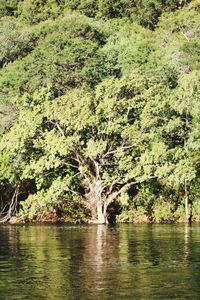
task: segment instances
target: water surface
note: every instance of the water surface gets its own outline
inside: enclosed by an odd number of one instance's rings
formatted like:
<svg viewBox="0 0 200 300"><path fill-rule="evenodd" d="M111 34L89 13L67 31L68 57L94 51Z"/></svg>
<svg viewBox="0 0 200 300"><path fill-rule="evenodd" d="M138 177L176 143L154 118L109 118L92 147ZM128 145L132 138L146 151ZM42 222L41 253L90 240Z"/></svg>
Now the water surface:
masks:
<svg viewBox="0 0 200 300"><path fill-rule="evenodd" d="M175 299L200 299L200 226L168 225L126 225L108 226L104 225L84 226L4 226L0 227L0 300L24 300L47 299L51 300L64 299L98 299L104 300L111 299L132 299L150 300Z"/></svg>

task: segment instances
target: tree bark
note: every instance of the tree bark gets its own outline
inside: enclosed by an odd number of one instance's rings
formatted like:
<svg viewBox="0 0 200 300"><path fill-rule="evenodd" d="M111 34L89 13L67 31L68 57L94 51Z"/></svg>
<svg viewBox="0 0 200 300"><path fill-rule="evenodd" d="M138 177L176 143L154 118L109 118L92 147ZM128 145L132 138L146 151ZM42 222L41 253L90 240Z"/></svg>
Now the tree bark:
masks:
<svg viewBox="0 0 200 300"><path fill-rule="evenodd" d="M97 205L97 220L98 224L106 224L107 222L107 206L104 206L106 205L102 203L102 199L99 199L99 201Z"/></svg>
<svg viewBox="0 0 200 300"><path fill-rule="evenodd" d="M106 202L102 197L102 186L101 181L97 179L93 179L93 181L90 185L90 190L88 194L86 195L87 201L88 201L92 216L92 220L91 223L103 224L107 223L107 215L106 217L107 207Z"/></svg>

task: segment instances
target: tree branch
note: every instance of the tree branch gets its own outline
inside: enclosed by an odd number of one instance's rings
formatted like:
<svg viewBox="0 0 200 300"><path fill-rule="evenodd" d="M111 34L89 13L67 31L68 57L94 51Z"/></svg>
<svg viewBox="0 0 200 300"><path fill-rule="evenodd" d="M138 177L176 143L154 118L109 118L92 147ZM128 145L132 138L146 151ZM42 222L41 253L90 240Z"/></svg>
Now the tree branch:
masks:
<svg viewBox="0 0 200 300"><path fill-rule="evenodd" d="M128 189L134 185L141 183L147 180L148 179L153 179L158 177L156 176L150 176L141 182L135 181L135 180L128 183L127 183L120 188L119 190L114 192L108 196L107 205L107 206L111 204L118 196L124 192L128 191ZM112 192L113 185L112 183L110 190L111 189Z"/></svg>
<svg viewBox="0 0 200 300"><path fill-rule="evenodd" d="M103 158L105 158L110 155L115 153L121 150L127 150L132 148L136 145L134 143L133 145L127 146L123 146L115 150L111 151L109 151L103 155Z"/></svg>
<svg viewBox="0 0 200 300"><path fill-rule="evenodd" d="M9 206L9 208L6 214L3 218L0 219L0 224L6 223L11 218L12 214L16 212L17 202L18 194L19 190L19 186L17 186L15 190Z"/></svg>
<svg viewBox="0 0 200 300"><path fill-rule="evenodd" d="M98 162L94 160L93 162L95 167L95 175L97 180L99 180L100 176L100 167Z"/></svg>
<svg viewBox="0 0 200 300"><path fill-rule="evenodd" d="M48 119L48 123L50 123L54 125L58 130L60 132L61 136L65 137L65 134L63 130L59 124L59 123L55 121L55 122Z"/></svg>
<svg viewBox="0 0 200 300"><path fill-rule="evenodd" d="M188 42L190 41L190 40L185 33L181 32L181 33Z"/></svg>

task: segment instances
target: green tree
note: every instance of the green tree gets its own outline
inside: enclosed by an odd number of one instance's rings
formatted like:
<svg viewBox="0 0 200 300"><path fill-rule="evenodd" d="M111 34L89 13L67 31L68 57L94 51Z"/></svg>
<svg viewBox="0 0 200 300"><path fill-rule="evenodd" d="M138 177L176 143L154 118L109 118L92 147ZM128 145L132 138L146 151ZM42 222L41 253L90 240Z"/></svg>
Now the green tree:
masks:
<svg viewBox="0 0 200 300"><path fill-rule="evenodd" d="M20 15L24 20L30 24L34 24L48 19L49 18L57 18L60 12L59 1L55 0L24 0L26 1L21 1L18 6L18 10Z"/></svg>
<svg viewBox="0 0 200 300"><path fill-rule="evenodd" d="M20 0L0 0L0 17L5 16L13 16L17 11L17 7Z"/></svg>
<svg viewBox="0 0 200 300"><path fill-rule="evenodd" d="M10 161L20 164L17 167L20 179L35 179L39 189L49 185L50 178L57 181L63 172L65 189L73 189L70 182L66 182L66 173L69 173L72 178L77 177L79 183L76 188L77 193L82 186L85 202L91 210L93 218L97 218L98 222L102 223L106 222L108 207L123 193L127 191L133 186L152 178L163 176L161 163L166 155L166 146L161 142L156 142L157 131L155 134L153 125L157 122L157 118L151 121L150 127L147 123L145 111L149 105L148 100L150 95L156 106L162 89L165 95L168 90L157 84L152 85L154 79L150 80L145 76L137 72L129 76L117 80L113 78L107 79L98 86L95 95L83 90L75 90L55 101L47 100L38 95L34 107L30 110L30 105L22 111L17 125L5 136L3 144L10 155ZM56 176L46 178L46 172ZM48 202L53 197L49 197Z"/></svg>

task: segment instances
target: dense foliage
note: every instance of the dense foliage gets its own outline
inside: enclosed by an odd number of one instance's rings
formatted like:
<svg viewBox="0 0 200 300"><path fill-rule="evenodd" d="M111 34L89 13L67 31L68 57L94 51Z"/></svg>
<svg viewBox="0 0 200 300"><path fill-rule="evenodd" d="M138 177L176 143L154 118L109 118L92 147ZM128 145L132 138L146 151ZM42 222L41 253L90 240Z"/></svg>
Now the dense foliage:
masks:
<svg viewBox="0 0 200 300"><path fill-rule="evenodd" d="M40 0L8 1L0 0L0 116L0 179L1 209L4 222L16 214L22 220L43 221L51 219L80 222L91 218L101 223L114 220L116 216L118 222L151 222L200 221L200 44L200 6L198 1L169 0L165 1L157 0L121 0L117 1L97 0Z"/></svg>

